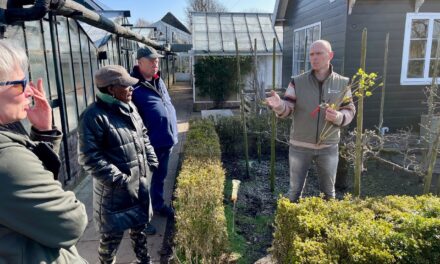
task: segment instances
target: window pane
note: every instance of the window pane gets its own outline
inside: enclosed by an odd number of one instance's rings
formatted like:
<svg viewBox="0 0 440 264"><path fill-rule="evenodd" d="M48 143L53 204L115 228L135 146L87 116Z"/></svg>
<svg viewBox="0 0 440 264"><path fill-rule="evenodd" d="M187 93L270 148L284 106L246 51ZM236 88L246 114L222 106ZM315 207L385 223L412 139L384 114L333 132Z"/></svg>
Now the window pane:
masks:
<svg viewBox="0 0 440 264"><path fill-rule="evenodd" d="M32 80L35 84L39 78L42 78L47 97L49 94L47 78L46 69L46 65L44 55L43 41L42 39L40 23L39 21L33 21L31 22L26 22L25 25L27 43L28 47L29 61L30 68Z"/></svg>
<svg viewBox="0 0 440 264"><path fill-rule="evenodd" d="M433 31L433 38L431 52L431 58L436 58L437 44L440 37L440 20L434 20ZM439 55L440 57L440 54Z"/></svg>
<svg viewBox="0 0 440 264"><path fill-rule="evenodd" d="M425 58L426 42L426 40L412 40L410 43L410 59L414 59L419 58L417 59Z"/></svg>
<svg viewBox="0 0 440 264"><path fill-rule="evenodd" d="M49 22L44 20L43 21L44 37L46 50L45 50L47 62L49 79L50 87L50 99L53 100L58 98L58 93L57 89L55 71L55 67L53 57L52 40L51 42L50 29Z"/></svg>
<svg viewBox="0 0 440 264"><path fill-rule="evenodd" d="M414 19L412 22L411 39L418 38L427 38L428 25L429 20L425 19Z"/></svg>
<svg viewBox="0 0 440 264"><path fill-rule="evenodd" d="M15 43L24 49L25 48L24 43L24 35L23 28L20 26L8 26L6 27L5 38L8 39L13 40Z"/></svg>
<svg viewBox="0 0 440 264"><path fill-rule="evenodd" d="M98 69L97 51L97 50L94 45L93 46L91 42L90 44L90 51L92 66L92 75L94 75L94 74ZM98 93L97 92L96 85L92 88L94 89L94 94Z"/></svg>
<svg viewBox="0 0 440 264"><path fill-rule="evenodd" d="M62 128L61 119L60 108L58 107L52 109L52 114L54 122L54 125L57 126L58 129L61 129Z"/></svg>
<svg viewBox="0 0 440 264"><path fill-rule="evenodd" d="M93 90L91 68L90 61L89 44L89 40L82 30L80 30L81 42L81 48L83 59L84 76L85 82L85 88L87 100L87 104L89 105L89 104L93 103L94 99L93 98Z"/></svg>
<svg viewBox="0 0 440 264"><path fill-rule="evenodd" d="M425 61L423 60L410 60L408 66L408 72L407 77L410 78L422 78L425 76L423 76Z"/></svg>
<svg viewBox="0 0 440 264"><path fill-rule="evenodd" d="M435 59L431 59L433 60L430 60L430 66L429 73L429 77L432 78L434 73L435 63ZM439 77L440 75L440 60L437 66L438 67L437 70L437 77Z"/></svg>
<svg viewBox="0 0 440 264"><path fill-rule="evenodd" d="M320 27L321 26L317 25L313 27L313 41L315 41L319 39L320 39Z"/></svg>
<svg viewBox="0 0 440 264"><path fill-rule="evenodd" d="M438 44L438 40L437 39L433 39L432 43L431 54L431 58L434 58L435 60L436 56ZM438 54L440 58L440 51L439 49L439 54Z"/></svg>
<svg viewBox="0 0 440 264"><path fill-rule="evenodd" d="M67 111L67 115L69 131L73 131L77 126L77 117L76 101L74 97L74 90L72 68L70 53L69 38L67 28L67 20L63 17L57 17L57 19L60 23L57 25L60 56L61 66L63 77L63 84L66 101Z"/></svg>
<svg viewBox="0 0 440 264"><path fill-rule="evenodd" d="M79 37L78 28L76 22L72 20L69 20L70 34L73 59L74 78L77 98L77 102L79 114L86 108L85 99L84 88L83 73L81 57Z"/></svg>
<svg viewBox="0 0 440 264"><path fill-rule="evenodd" d="M436 39L440 37L440 19L435 19L433 25L433 39Z"/></svg>

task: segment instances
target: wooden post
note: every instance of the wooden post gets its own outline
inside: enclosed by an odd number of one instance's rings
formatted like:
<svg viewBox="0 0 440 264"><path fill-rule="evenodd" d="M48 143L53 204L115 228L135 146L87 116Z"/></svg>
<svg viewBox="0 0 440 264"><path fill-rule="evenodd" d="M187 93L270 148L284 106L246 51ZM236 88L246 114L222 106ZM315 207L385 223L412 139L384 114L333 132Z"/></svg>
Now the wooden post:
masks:
<svg viewBox="0 0 440 264"><path fill-rule="evenodd" d="M355 163L354 196L359 198L361 189L361 177L363 161L363 146L362 142L363 124L363 107L364 87L360 83L359 89L357 117L356 138ZM360 68L365 71L366 63L367 38L367 30L368 29L364 28L362 34L361 59Z"/></svg>
<svg viewBox="0 0 440 264"><path fill-rule="evenodd" d="M249 178L249 162L248 147L247 126L246 122L245 109L244 110L245 105L244 98L244 94L241 88L241 81L240 64L240 60L238 48L238 42L236 38L235 40L236 55L237 67L237 89L240 94L241 104L241 116L243 124L243 129L244 149L245 154L246 170L246 178Z"/></svg>
<svg viewBox="0 0 440 264"><path fill-rule="evenodd" d="M275 147L276 125L276 117L275 112L272 111L271 116L271 151L270 172L270 186L271 192L274 192L275 182L275 151ZM272 89L275 90L275 79L276 55L276 40L277 39L273 38L273 59L272 80Z"/></svg>
<svg viewBox="0 0 440 264"><path fill-rule="evenodd" d="M384 60L383 79L383 84L381 92L381 99L380 110L379 123L378 128L380 134L383 124L384 105L385 97L386 84L387 74L388 55L389 41L389 33L387 33L386 36L385 45Z"/></svg>

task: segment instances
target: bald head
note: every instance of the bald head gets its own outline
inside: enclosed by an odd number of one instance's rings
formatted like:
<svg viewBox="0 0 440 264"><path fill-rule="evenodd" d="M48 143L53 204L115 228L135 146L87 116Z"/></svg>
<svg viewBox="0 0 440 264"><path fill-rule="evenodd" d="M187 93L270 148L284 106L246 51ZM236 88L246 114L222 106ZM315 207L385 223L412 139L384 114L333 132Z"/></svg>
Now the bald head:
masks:
<svg viewBox="0 0 440 264"><path fill-rule="evenodd" d="M311 44L311 48L315 46L319 46L324 47L327 52L332 52L332 48L330 43L326 40L321 40L323 39L316 41Z"/></svg>
<svg viewBox="0 0 440 264"><path fill-rule="evenodd" d="M309 55L312 68L315 72L317 72L316 71L325 73L329 71L330 63L330 62L333 58L333 54L331 46L329 42L325 40L318 40L314 42L313 42L310 47L310 51Z"/></svg>

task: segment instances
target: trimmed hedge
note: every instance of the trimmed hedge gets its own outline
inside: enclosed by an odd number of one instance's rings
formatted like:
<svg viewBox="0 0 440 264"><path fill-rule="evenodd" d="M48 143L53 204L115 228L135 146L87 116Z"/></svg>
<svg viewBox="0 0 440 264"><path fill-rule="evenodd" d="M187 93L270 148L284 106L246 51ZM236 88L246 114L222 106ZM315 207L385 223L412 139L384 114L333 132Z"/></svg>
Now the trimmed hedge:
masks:
<svg viewBox="0 0 440 264"><path fill-rule="evenodd" d="M348 196L343 200L326 201L318 197L307 198L302 200L298 204L292 203L286 198L281 198L278 202L277 212L275 220L275 229L273 245L273 254L278 263L423 263L439 263L440 257L440 198L432 196L409 197L405 196L388 196L383 198L352 199Z"/></svg>
<svg viewBox="0 0 440 264"><path fill-rule="evenodd" d="M223 203L223 192L225 180L225 174L221 164L220 155L221 155L219 141L212 122L208 120L198 120L190 122L190 128L187 134L184 150L184 158L181 170L179 174L175 193L176 197L174 203L176 211L176 228L175 241L177 250L179 255L184 258L186 263L219 263L222 256L227 250L227 236L226 221Z"/></svg>

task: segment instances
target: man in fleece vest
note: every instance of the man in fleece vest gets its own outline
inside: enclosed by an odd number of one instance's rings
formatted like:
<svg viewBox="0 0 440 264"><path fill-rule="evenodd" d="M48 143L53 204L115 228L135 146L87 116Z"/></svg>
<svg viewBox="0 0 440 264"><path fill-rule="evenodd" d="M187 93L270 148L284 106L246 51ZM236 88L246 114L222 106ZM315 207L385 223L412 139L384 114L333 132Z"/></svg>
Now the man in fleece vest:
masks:
<svg viewBox="0 0 440 264"><path fill-rule="evenodd" d="M291 126L289 156L290 180L288 196L292 202L296 202L301 196L312 160L316 162L320 189L324 194L326 199L335 198L335 184L338 161L338 145L340 138L340 128L349 124L355 115L355 107L352 100L351 91L346 89L349 79L334 72L330 62L334 55L330 43L324 40L318 40L311 44L309 56L312 70L294 77L290 83L282 100L273 90L266 100L268 105L279 117L283 118L293 115L293 121ZM320 136L326 122L330 122L331 128L326 137L320 140ZM329 106L337 101L342 96L349 98L334 109Z"/></svg>

